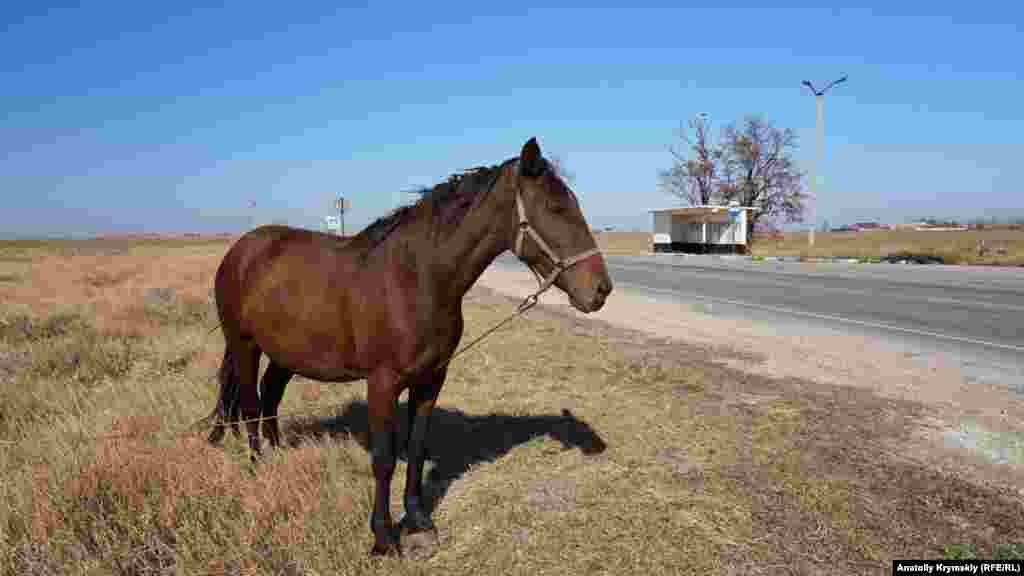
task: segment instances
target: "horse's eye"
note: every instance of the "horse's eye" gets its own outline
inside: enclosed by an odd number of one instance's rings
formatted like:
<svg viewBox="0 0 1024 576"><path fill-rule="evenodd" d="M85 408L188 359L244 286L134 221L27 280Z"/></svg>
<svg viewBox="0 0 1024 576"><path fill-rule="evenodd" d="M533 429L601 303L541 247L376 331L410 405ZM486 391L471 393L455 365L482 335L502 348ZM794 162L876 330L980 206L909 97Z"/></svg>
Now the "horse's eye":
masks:
<svg viewBox="0 0 1024 576"><path fill-rule="evenodd" d="M548 208L551 212L558 213L565 211L566 207L565 203L555 199L548 199L547 204Z"/></svg>

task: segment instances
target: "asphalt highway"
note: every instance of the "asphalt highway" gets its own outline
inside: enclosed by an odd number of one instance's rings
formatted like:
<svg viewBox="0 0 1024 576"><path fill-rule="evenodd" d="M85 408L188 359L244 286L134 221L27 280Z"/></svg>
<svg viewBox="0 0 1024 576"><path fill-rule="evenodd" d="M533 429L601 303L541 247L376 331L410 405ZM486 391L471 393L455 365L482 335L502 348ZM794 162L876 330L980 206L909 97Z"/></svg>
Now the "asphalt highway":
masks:
<svg viewBox="0 0 1024 576"><path fill-rule="evenodd" d="M721 316L735 315L758 321L770 322L787 331L823 326L846 332L868 333L923 352L938 352L958 362L966 378L1007 387L1012 394L1024 398L1024 268L1007 268L923 265L767 262L699 256L659 255L642 256L605 255L614 286L645 292L683 304L682 313L694 306ZM505 267L523 267L511 254L504 254L494 264Z"/></svg>

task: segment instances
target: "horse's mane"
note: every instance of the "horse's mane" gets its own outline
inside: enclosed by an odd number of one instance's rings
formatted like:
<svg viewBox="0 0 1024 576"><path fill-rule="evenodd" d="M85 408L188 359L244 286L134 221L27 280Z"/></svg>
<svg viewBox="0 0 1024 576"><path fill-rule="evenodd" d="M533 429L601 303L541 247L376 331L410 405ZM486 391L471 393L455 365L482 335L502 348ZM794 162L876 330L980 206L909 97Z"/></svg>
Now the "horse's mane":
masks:
<svg viewBox="0 0 1024 576"><path fill-rule="evenodd" d="M398 208L374 221L357 235L365 238L367 255L395 231L410 222L426 217L431 219L431 230L457 226L477 199L488 193L494 186L503 168L517 159L513 158L498 165L476 167L449 176L447 180L431 187L424 187L418 190L421 198L415 202Z"/></svg>

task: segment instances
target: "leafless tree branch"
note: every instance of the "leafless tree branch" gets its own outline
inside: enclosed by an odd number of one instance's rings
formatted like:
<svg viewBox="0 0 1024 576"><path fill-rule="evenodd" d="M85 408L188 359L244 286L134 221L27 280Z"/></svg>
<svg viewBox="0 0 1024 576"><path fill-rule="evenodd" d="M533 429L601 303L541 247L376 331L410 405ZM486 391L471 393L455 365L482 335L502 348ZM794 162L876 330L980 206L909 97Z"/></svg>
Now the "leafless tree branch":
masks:
<svg viewBox="0 0 1024 576"><path fill-rule="evenodd" d="M684 146L680 149L670 146L669 151L673 158L672 167L658 172L658 185L663 191L678 197L692 205L710 204L716 193L721 152L718 145L709 141L710 123L704 116L691 118L687 127L680 127L676 134Z"/></svg>

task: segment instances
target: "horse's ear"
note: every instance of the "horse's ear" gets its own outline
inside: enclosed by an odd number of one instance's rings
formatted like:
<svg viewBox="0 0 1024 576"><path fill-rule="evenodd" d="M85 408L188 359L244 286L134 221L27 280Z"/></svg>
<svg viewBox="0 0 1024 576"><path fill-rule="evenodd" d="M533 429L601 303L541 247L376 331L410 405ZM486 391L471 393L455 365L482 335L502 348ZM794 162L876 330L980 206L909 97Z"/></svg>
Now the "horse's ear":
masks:
<svg viewBox="0 0 1024 576"><path fill-rule="evenodd" d="M520 157L520 164L523 175L531 177L538 177L543 173L544 167L544 160L542 156L540 148L535 138L530 138L523 147Z"/></svg>

